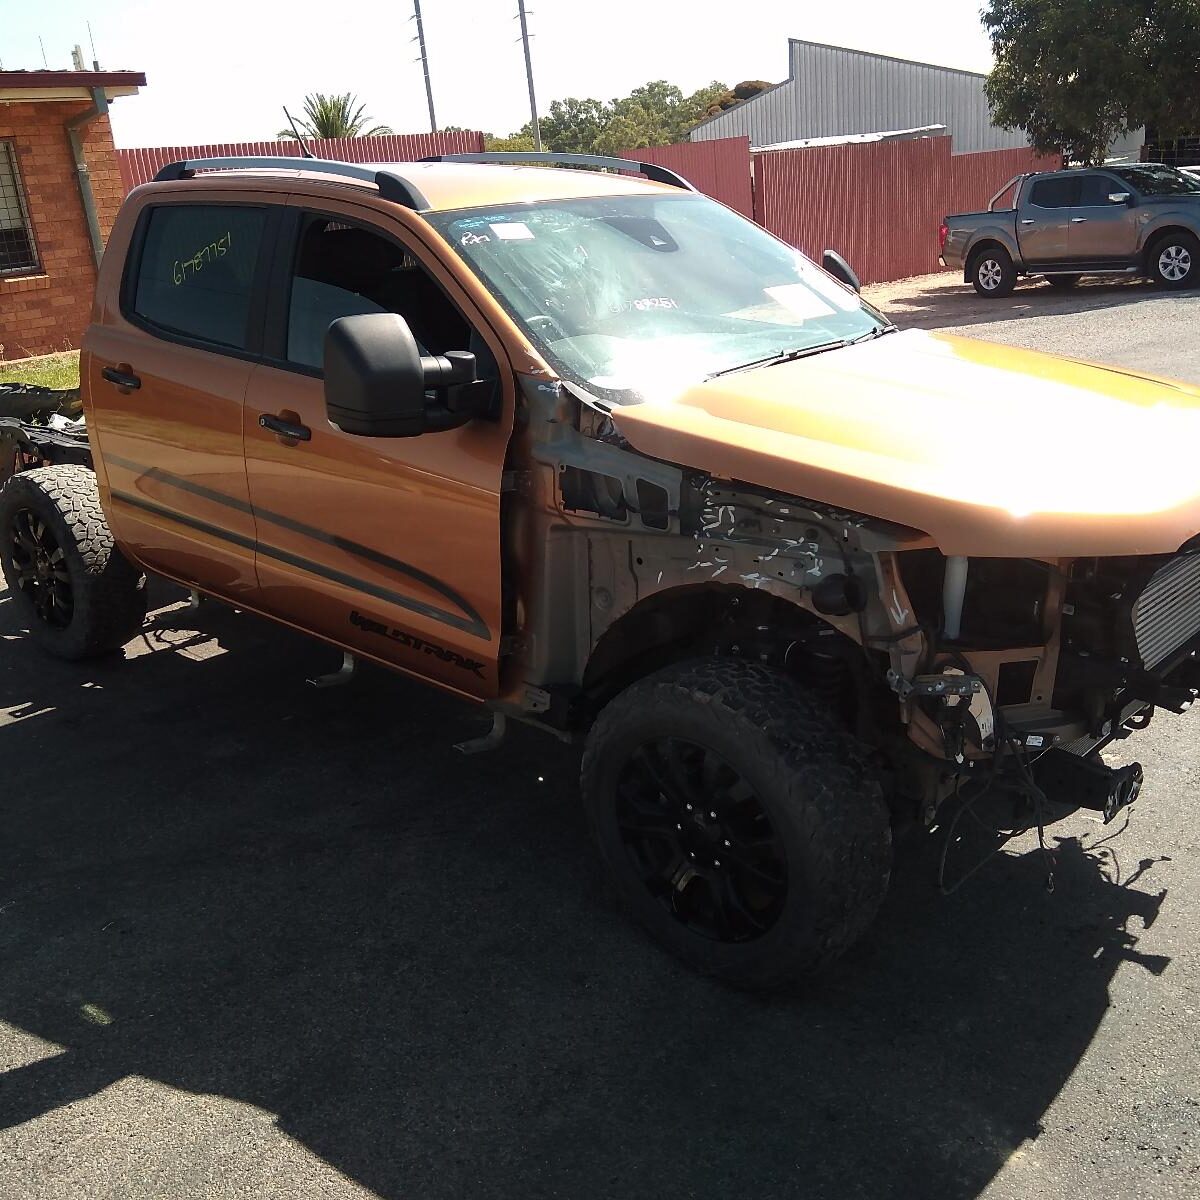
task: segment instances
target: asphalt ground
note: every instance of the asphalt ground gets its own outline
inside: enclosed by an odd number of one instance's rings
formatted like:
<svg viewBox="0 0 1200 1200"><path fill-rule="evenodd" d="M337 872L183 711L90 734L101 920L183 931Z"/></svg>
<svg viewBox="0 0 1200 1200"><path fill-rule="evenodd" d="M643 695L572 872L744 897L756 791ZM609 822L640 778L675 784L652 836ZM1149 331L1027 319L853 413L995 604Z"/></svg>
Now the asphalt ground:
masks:
<svg viewBox="0 0 1200 1200"><path fill-rule="evenodd" d="M0 1189L3 1199L265 1197L652 1197L956 1198L1194 1197L1200 1193L1200 823L1195 717L1163 717L1120 750L1145 762L1149 780L1126 828L1078 816L1048 831L1056 862L1052 895L1035 837L1008 846L949 898L935 887L940 838L918 836L902 848L888 905L867 939L834 970L792 995L755 999L694 976L651 945L613 909L590 852L576 795L577 754L539 733L518 728L497 753L464 759L451 747L485 728L479 713L398 677L367 669L349 687L318 692L305 677L337 667L335 652L217 604L190 611L172 588L156 587L154 619L121 657L78 667L37 655L0 589ZM902 285L882 300L898 318L1200 380L1198 297L1163 297L1133 284L1063 297L1032 286L980 314L973 293L938 279ZM952 878L990 848L967 841L948 861Z"/></svg>

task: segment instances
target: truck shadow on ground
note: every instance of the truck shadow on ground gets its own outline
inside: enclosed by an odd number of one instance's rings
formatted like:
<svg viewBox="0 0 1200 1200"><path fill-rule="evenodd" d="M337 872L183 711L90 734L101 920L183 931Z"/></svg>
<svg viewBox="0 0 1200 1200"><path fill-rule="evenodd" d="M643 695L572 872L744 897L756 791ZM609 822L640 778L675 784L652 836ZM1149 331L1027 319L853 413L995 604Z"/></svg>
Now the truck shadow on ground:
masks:
<svg viewBox="0 0 1200 1200"><path fill-rule="evenodd" d="M466 760L451 745L483 726L477 713L401 679L370 671L343 690L312 691L303 675L336 666L336 653L217 606L166 614L147 635L160 652L85 666L52 663L24 642L0 593L0 710L28 714L0 730L7 835L0 846L0 1018L65 1050L0 1076L0 1131L95 1094L129 1074L251 1103L276 1114L280 1129L380 1196L647 1196L966 1197L979 1193L1023 1140L1037 1137L1042 1116L1085 1052L1106 1010L1113 971L1130 960L1159 972L1165 960L1139 958L1136 932L1158 914L1152 867L1135 887L1114 885L1105 852L1059 842L1057 894L1046 896L1038 854L998 859L951 901L931 886L938 846L923 838L901 858L890 903L868 941L830 974L795 995L753 999L694 976L654 949L613 910L590 856L575 793L576 754L534 731L518 730L500 752Z"/></svg>
<svg viewBox="0 0 1200 1200"><path fill-rule="evenodd" d="M900 328L947 329L1033 317L1074 314L1116 307L1124 307L1181 295L1196 295L1194 291L1178 293L1168 292L1143 279L1124 279L1114 282L1100 278L1084 280L1071 291L1057 291L1040 279L1022 280L1010 297L988 300L978 296L971 287L956 277L945 282L914 287L911 293L906 293L894 286L887 287L884 309ZM866 299L873 299L868 288Z"/></svg>

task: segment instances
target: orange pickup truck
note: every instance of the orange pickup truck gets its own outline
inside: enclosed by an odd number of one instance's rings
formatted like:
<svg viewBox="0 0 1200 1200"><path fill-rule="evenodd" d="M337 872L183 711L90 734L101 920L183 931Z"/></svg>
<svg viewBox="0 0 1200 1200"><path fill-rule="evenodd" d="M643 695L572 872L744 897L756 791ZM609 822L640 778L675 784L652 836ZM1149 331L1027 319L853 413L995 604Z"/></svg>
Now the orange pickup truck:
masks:
<svg viewBox="0 0 1200 1200"><path fill-rule="evenodd" d="M828 271L658 166L600 159L533 166L505 159L364 165L301 160L210 160L174 164L126 199L107 248L81 362L90 460L20 471L0 490L0 561L16 607L46 650L70 658L114 650L139 630L146 573L155 573L492 708L497 741L508 718L529 721L583 744L582 796L600 854L624 906L660 940L699 969L748 987L771 987L822 966L867 929L887 890L895 826L933 823L944 803L984 805L1004 792L1006 828L1039 826L1067 806L1114 814L1138 795L1141 768L1109 769L1098 752L1163 709L1183 711L1200 686L1200 487L1193 464L1200 433L1200 392L1181 384L894 326L859 298L851 270L831 257Z"/></svg>

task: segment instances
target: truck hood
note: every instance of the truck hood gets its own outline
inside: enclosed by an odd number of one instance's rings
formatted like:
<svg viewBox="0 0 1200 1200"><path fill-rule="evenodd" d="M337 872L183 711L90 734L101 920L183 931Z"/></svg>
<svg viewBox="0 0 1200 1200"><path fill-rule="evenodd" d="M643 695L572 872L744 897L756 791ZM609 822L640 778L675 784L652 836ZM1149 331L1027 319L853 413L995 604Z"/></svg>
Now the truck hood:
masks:
<svg viewBox="0 0 1200 1200"><path fill-rule="evenodd" d="M946 555L1063 557L1173 552L1200 531L1200 389L1163 379L949 335L909 331L789 363L737 372L696 385L675 396L612 411L619 434L644 455L908 526L929 535Z"/></svg>

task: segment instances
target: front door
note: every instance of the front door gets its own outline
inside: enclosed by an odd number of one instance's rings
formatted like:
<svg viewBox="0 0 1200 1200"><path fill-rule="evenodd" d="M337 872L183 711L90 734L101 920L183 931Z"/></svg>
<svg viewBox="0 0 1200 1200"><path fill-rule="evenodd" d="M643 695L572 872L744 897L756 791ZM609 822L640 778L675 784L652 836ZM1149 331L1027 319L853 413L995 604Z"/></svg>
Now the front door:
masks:
<svg viewBox="0 0 1200 1200"><path fill-rule="evenodd" d="M1129 189L1114 177L1101 173L1092 173L1080 177L1081 189L1077 204L1071 211L1069 238L1069 252L1073 260L1101 264L1122 265L1134 262L1137 254L1138 225L1134 211L1125 202L1115 203L1107 198L1113 194L1129 194Z"/></svg>
<svg viewBox="0 0 1200 1200"><path fill-rule="evenodd" d="M264 271L276 207L250 204L233 189L227 196L208 191L202 203L164 199L141 212L128 256L120 304L104 310L90 328L83 343L89 430L100 450L95 459L113 531L125 550L145 567L227 597L242 598L255 591L254 534L242 445L242 409L261 333L261 314L253 313L256 280Z"/></svg>
<svg viewBox="0 0 1200 1200"><path fill-rule="evenodd" d="M422 240L420 229L348 202L292 198L281 241L267 319L268 362L255 368L243 421L249 489L258 531L257 566L261 608L350 649L479 698L496 695L501 626L500 490L512 419L514 378L499 341ZM501 417L415 438L372 438L342 433L327 418L321 369L324 333L338 316L394 311L406 318L425 353L473 349L483 377L491 376L502 393Z"/></svg>

